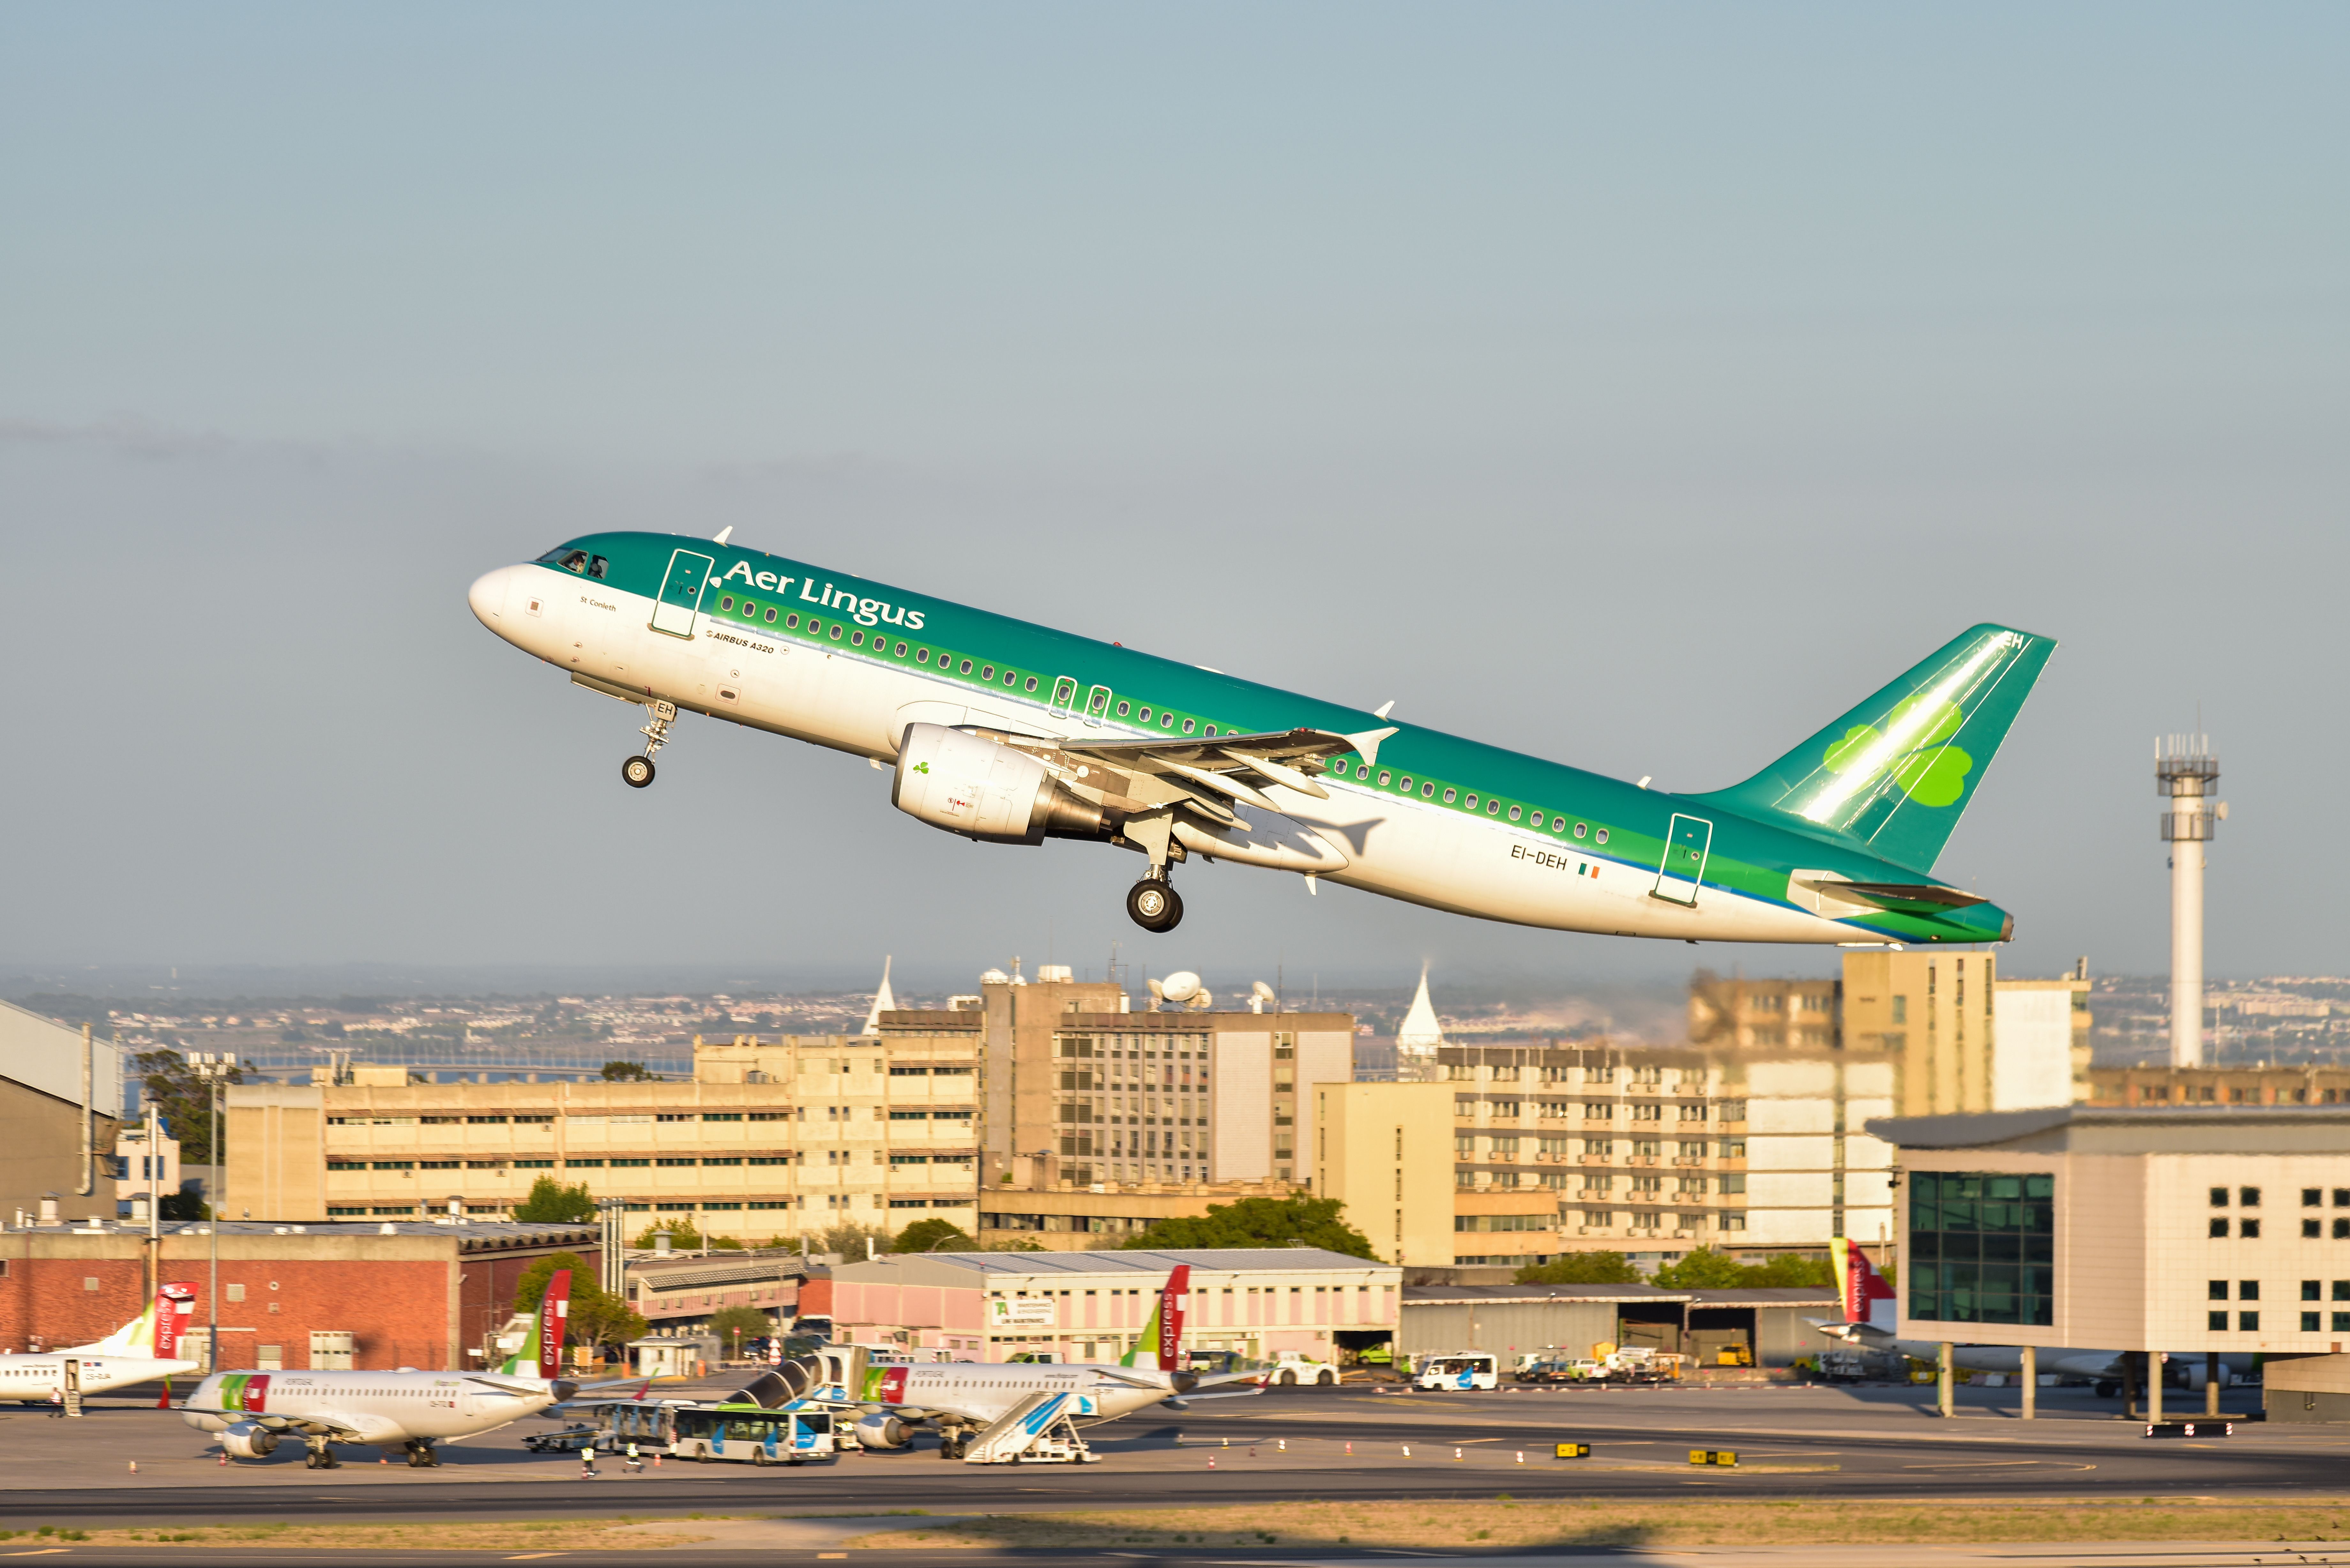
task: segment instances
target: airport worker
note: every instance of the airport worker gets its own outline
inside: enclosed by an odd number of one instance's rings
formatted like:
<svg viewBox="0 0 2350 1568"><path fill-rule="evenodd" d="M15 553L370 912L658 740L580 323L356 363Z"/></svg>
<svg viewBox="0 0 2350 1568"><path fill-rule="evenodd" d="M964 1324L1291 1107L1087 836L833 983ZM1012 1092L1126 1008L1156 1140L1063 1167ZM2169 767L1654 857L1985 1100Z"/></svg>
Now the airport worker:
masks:
<svg viewBox="0 0 2350 1568"><path fill-rule="evenodd" d="M581 1448L582 1468L580 1480L598 1479L596 1466L596 1449L590 1444Z"/></svg>
<svg viewBox="0 0 2350 1568"><path fill-rule="evenodd" d="M640 1472L644 1467L640 1458L637 1442L632 1439L626 1444L625 1458L625 1469L630 1473Z"/></svg>
<svg viewBox="0 0 2350 1568"><path fill-rule="evenodd" d="M65 1407L62 1387L54 1385L48 1396L49 1414L54 1418L62 1418L65 1414Z"/></svg>

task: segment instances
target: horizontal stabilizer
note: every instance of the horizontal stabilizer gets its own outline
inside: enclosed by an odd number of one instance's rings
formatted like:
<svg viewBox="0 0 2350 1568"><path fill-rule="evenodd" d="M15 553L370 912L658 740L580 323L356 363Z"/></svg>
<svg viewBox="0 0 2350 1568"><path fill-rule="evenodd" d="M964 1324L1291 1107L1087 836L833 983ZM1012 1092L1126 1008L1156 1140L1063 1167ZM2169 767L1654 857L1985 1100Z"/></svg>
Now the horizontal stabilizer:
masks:
<svg viewBox="0 0 2350 1568"><path fill-rule="evenodd" d="M1867 882L1838 882L1829 885L1836 893L1852 892L1889 906L1914 904L1955 909L1960 909L1986 902L1981 896L1937 884L1903 884Z"/></svg>

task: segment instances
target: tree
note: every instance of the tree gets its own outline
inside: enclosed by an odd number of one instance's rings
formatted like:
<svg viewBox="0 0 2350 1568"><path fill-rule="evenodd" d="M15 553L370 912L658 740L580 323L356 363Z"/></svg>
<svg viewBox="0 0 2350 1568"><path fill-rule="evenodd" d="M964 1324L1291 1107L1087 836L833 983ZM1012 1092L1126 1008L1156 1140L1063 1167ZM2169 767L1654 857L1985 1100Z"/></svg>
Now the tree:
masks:
<svg viewBox="0 0 2350 1568"><path fill-rule="evenodd" d="M565 1187L550 1177L541 1176L536 1179L526 1198L511 1211L514 1220L534 1223L588 1223L593 1221L596 1212L595 1201L586 1183Z"/></svg>
<svg viewBox="0 0 2350 1568"><path fill-rule="evenodd" d="M844 1222L827 1227L818 1238L822 1251L838 1254L847 1261L860 1261L866 1256L869 1241L875 1252L889 1250L893 1237L887 1230L852 1222Z"/></svg>
<svg viewBox="0 0 2350 1568"><path fill-rule="evenodd" d="M613 1059L605 1063L601 1070L601 1076L605 1081L622 1082L660 1082L660 1076L649 1071L642 1063Z"/></svg>
<svg viewBox="0 0 2350 1568"><path fill-rule="evenodd" d="M595 1274L578 1255L567 1250L540 1258L533 1262L517 1280L514 1309L516 1314L526 1314L536 1311L547 1287L551 1275L559 1269L569 1269L572 1277L571 1298L575 1303L579 1299L583 1285L598 1289Z"/></svg>
<svg viewBox="0 0 2350 1568"><path fill-rule="evenodd" d="M942 1219L927 1218L913 1222L901 1231L889 1248L892 1252L906 1253L926 1252L939 1250L958 1251L975 1251L977 1246L971 1238L950 1221Z"/></svg>
<svg viewBox="0 0 2350 1568"><path fill-rule="evenodd" d="M1642 1275L1620 1251L1604 1251L1566 1254L1548 1263L1523 1267L1515 1272L1514 1282L1523 1284L1589 1284L1641 1282Z"/></svg>
<svg viewBox="0 0 2350 1568"><path fill-rule="evenodd" d="M1833 1287L1838 1283L1833 1264L1826 1259L1806 1257L1791 1253L1773 1255L1763 1264L1749 1266L1742 1283L1760 1287Z"/></svg>
<svg viewBox="0 0 2350 1568"><path fill-rule="evenodd" d="M737 1304L722 1308L712 1314L709 1323L710 1332L718 1336L723 1347L735 1358L739 1359L742 1342L745 1339L770 1336L775 1332L775 1324L766 1314L754 1307Z"/></svg>
<svg viewBox="0 0 2350 1568"><path fill-rule="evenodd" d="M656 1238L664 1234L669 1235L672 1248L688 1249L701 1248L704 1243L702 1236L690 1218L680 1217L656 1221L639 1233L633 1245L639 1249L652 1249L656 1244Z"/></svg>
<svg viewBox="0 0 2350 1568"><path fill-rule="evenodd" d="M213 1158L212 1087L197 1076L180 1053L165 1047L136 1054L131 1060L132 1070L140 1075L145 1099L157 1105L172 1137L180 1143L182 1161L191 1164L208 1164ZM233 1084L244 1082L242 1065L229 1070L224 1081Z"/></svg>
<svg viewBox="0 0 2350 1568"><path fill-rule="evenodd" d="M1205 1217L1171 1217L1128 1239L1122 1244L1125 1250L1148 1250L1285 1247L1294 1243L1368 1259L1377 1258L1367 1239L1345 1222L1339 1199L1294 1196L1288 1199L1253 1198L1210 1207Z"/></svg>
<svg viewBox="0 0 2350 1568"><path fill-rule="evenodd" d="M1658 1269L1650 1282L1668 1289L1712 1289L1734 1287L1748 1283L1748 1268L1727 1254L1701 1246L1685 1254L1679 1262Z"/></svg>

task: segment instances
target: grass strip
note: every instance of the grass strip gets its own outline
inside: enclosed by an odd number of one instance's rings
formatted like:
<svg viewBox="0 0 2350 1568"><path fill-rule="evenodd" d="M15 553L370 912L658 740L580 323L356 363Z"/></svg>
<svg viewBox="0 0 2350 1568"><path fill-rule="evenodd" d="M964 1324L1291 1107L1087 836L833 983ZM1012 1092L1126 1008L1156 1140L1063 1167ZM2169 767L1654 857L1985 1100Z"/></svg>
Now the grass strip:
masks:
<svg viewBox="0 0 2350 1568"><path fill-rule="evenodd" d="M851 1538L843 1544L859 1548L1015 1547L1080 1549L1181 1544L1223 1547L1370 1545L1422 1548L2009 1543L2121 1541L2350 1542L2350 1497L2330 1506L2303 1500L2213 1501L2175 1498L1977 1505L1970 1501L1823 1502L1780 1501L1741 1502L1520 1501L1504 1493L1490 1501L1323 1502L1215 1508L1012 1514L927 1531L895 1530Z"/></svg>
<svg viewBox="0 0 2350 1568"><path fill-rule="evenodd" d="M567 1551L611 1548L638 1539L609 1534L619 1526L643 1523L675 1524L679 1532L661 1536L658 1545L684 1544L711 1538L691 1532L691 1521L764 1516L694 1514L691 1515L630 1515L586 1520L510 1521L440 1521L357 1523L257 1522L249 1524L166 1526L97 1529L47 1526L0 1532L0 1552L8 1546L44 1545L52 1541L118 1546L138 1543L164 1543L218 1548L317 1548L344 1550Z"/></svg>

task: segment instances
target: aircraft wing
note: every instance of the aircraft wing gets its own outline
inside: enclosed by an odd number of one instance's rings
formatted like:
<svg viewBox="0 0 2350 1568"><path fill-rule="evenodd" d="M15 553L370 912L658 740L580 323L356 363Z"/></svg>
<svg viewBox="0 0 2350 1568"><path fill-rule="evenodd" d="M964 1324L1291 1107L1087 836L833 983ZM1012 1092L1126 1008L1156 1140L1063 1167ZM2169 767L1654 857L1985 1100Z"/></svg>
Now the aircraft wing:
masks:
<svg viewBox="0 0 2350 1568"><path fill-rule="evenodd" d="M1246 734L1090 741L1076 735L1054 739L982 730L976 732L1036 754L1059 774L1103 794L1143 807L1180 804L1220 827L1248 826L1233 815L1235 804L1277 812L1281 810L1263 791L1276 784L1315 798L1328 797L1315 778L1326 758L1354 753L1375 759L1379 742L1397 732L1388 727L1353 735L1313 729Z"/></svg>
<svg viewBox="0 0 2350 1568"><path fill-rule="evenodd" d="M392 1418L375 1413L314 1410L302 1415L266 1422L281 1430L324 1428L332 1438L348 1442L374 1445L401 1442L409 1437L407 1430Z"/></svg>

